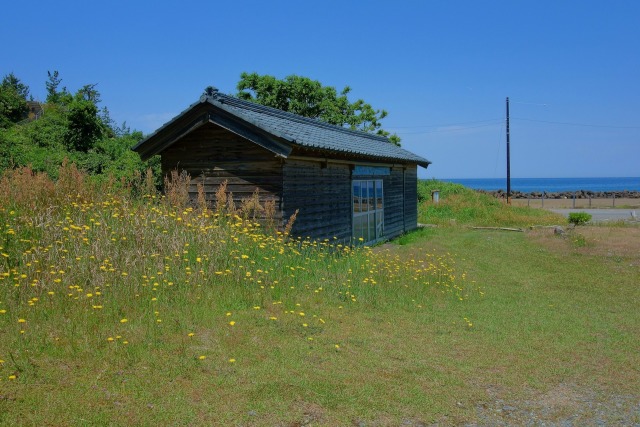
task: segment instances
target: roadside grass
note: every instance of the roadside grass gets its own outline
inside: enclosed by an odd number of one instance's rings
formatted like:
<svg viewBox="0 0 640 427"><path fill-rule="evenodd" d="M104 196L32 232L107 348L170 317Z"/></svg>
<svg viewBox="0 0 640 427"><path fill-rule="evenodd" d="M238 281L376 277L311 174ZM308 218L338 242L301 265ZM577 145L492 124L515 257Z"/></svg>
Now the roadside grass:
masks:
<svg viewBox="0 0 640 427"><path fill-rule="evenodd" d="M610 395L637 398L640 387L639 267L602 256L592 248L584 254L548 229L527 233L511 233L453 227L424 228L375 248L356 248L333 243L294 239L262 228L248 213L228 207L180 206L179 187L164 199L143 186L113 191L92 186L74 169L60 173L70 178L54 185L41 176L24 172L0 180L0 405L0 425L247 425L251 426L460 424L478 419L480 412L498 402L519 402L534 398L551 403L546 419L553 421L572 410L555 397L559 390L580 390L571 399L593 394L596 402L610 403ZM583 407L571 413L576 424L592 415ZM521 217L519 221L538 224L542 217ZM502 423L520 424L503 411Z"/></svg>

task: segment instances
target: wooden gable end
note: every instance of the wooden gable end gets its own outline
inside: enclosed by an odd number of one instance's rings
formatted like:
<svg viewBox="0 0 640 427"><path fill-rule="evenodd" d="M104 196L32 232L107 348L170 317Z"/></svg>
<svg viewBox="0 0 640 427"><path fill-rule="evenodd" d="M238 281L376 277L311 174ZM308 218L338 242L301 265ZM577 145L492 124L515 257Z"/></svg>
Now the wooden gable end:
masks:
<svg viewBox="0 0 640 427"><path fill-rule="evenodd" d="M223 182L227 180L227 191L233 193L234 200L239 204L242 200L250 197L258 190L261 202L271 199L275 200L277 207L280 203L282 194L282 160L272 152L216 124L209 123L184 136L163 151L161 155L162 172L164 176L175 169L188 172L192 179L190 192L195 198L198 183L203 183L207 199L214 202L216 191Z"/></svg>

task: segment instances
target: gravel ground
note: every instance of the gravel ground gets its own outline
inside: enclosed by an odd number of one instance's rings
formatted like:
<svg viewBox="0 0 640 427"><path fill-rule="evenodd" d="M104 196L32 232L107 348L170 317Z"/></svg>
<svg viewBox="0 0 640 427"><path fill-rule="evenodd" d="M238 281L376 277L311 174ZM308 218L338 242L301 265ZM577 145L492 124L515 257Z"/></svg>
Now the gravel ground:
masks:
<svg viewBox="0 0 640 427"><path fill-rule="evenodd" d="M477 421L465 425L470 426L555 426L561 427L580 426L640 426L640 396L618 395L603 397L591 390L586 390L569 384L562 384L553 390L526 400L518 401L510 401L509 399L497 398L476 408ZM492 391L488 390L490 396Z"/></svg>
<svg viewBox="0 0 640 427"><path fill-rule="evenodd" d="M554 209L549 209L549 210L567 217L572 213L583 212L589 213L592 217L591 222L597 223L598 222L608 222L625 221L631 223L639 223L640 219L640 210L630 209Z"/></svg>
<svg viewBox="0 0 640 427"><path fill-rule="evenodd" d="M434 423L425 423L416 420L406 419L399 425L410 427L438 427L442 426L489 427L525 426L538 427L590 427L621 426L640 427L640 393L633 395L613 395L603 396L593 391L569 384L562 384L545 393L531 392L530 397L522 400L511 399L504 396L505 392L498 387L487 388L488 401L478 404L475 409L475 416L473 420L465 423L459 423L445 417ZM385 423L375 423L353 422L354 426L363 427L389 425Z"/></svg>
<svg viewBox="0 0 640 427"><path fill-rule="evenodd" d="M575 199L575 205L572 199L545 199L542 207L542 199L512 199L512 205L517 206L529 206L533 208L539 208L543 207L547 209L569 209L573 208L588 211L588 209L603 208L607 208L640 209L640 199L622 198L617 199L593 199L590 201L587 199Z"/></svg>

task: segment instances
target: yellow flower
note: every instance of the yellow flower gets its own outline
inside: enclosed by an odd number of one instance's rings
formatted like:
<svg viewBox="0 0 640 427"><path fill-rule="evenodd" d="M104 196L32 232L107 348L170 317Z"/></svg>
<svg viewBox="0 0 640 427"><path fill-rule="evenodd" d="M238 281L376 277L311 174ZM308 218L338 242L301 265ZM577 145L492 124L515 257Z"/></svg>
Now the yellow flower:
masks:
<svg viewBox="0 0 640 427"><path fill-rule="evenodd" d="M235 321L231 321L230 320L229 325L234 326L236 322Z"/></svg>
<svg viewBox="0 0 640 427"><path fill-rule="evenodd" d="M195 334L193 332L189 332L191 333L188 333L188 337L193 337Z"/></svg>
<svg viewBox="0 0 640 427"><path fill-rule="evenodd" d="M206 359L206 356L205 355L202 355L198 356L199 361L200 360L202 360Z"/></svg>
<svg viewBox="0 0 640 427"><path fill-rule="evenodd" d="M235 363L236 361L236 359L232 358L230 358L229 361L229 363Z"/></svg>
<svg viewBox="0 0 640 427"><path fill-rule="evenodd" d="M128 322L128 319L124 318L120 320L120 323L124 323Z"/></svg>
<svg viewBox="0 0 640 427"><path fill-rule="evenodd" d="M11 375L7 378L10 380L14 380L16 379L16 375Z"/></svg>
<svg viewBox="0 0 640 427"><path fill-rule="evenodd" d="M19 320L18 318L18 323L24 323L27 321L24 319L20 318Z"/></svg>

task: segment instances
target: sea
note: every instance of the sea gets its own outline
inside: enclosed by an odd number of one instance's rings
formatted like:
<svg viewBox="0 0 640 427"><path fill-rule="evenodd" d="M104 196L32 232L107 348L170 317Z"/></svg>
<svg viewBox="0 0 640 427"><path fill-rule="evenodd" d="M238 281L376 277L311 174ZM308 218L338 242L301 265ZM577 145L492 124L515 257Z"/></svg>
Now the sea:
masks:
<svg viewBox="0 0 640 427"><path fill-rule="evenodd" d="M532 192L569 192L581 190L599 192L636 191L640 191L640 177L600 177L596 178L511 178L511 190L523 192L527 193ZM461 184L469 188L482 190L493 191L501 189L506 191L506 178L484 178L482 179L438 179L441 181L457 183Z"/></svg>

